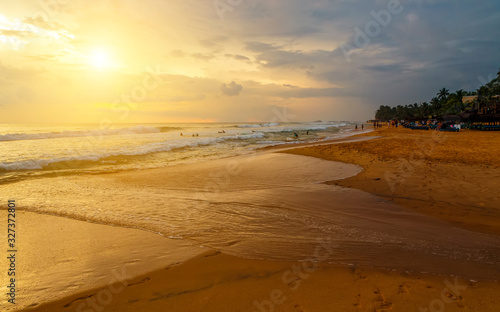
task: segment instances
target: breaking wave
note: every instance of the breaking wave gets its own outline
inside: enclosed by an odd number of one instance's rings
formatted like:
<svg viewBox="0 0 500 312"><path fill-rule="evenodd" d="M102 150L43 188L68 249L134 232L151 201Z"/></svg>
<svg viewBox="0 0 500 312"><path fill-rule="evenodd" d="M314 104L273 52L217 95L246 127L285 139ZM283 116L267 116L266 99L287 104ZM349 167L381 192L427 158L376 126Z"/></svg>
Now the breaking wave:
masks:
<svg viewBox="0 0 500 312"><path fill-rule="evenodd" d="M73 131L49 132L45 133L15 133L0 135L0 141L34 140L73 137L96 136L122 135L125 134L144 134L165 132L174 131L182 129L177 127L160 127L160 128L148 126L135 126L133 127L114 129L81 130Z"/></svg>
<svg viewBox="0 0 500 312"><path fill-rule="evenodd" d="M188 140L183 139L163 142L159 143L151 143L133 147L132 149L123 149L102 153L79 155L46 159L32 159L23 161L11 162L4 162L0 163L0 171L40 170L41 169L56 169L82 167L86 165L114 157L127 156L139 156L169 151L182 148L212 145L226 141L235 140L245 140L255 138L255 139L264 137L264 133L251 133L253 134L233 135L221 137L203 138L195 138Z"/></svg>
<svg viewBox="0 0 500 312"><path fill-rule="evenodd" d="M279 124L277 123L265 123L263 124L247 124L237 125L237 127L242 128L257 128L268 127L272 127L279 126Z"/></svg>

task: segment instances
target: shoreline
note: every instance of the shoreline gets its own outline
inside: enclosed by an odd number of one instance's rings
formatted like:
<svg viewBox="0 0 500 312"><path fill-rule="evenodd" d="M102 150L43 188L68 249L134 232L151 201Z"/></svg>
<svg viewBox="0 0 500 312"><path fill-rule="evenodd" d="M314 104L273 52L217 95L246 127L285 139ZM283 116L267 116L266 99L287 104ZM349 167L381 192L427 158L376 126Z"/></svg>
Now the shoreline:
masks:
<svg viewBox="0 0 500 312"><path fill-rule="evenodd" d="M439 299L445 304L448 311L460 311L465 307L473 310L484 311L497 306L493 300L500 289L499 281L483 281L477 282L462 278L454 279L454 275L444 275L420 273L412 273L403 269L391 269L355 264L351 265L341 264L318 263L318 268L309 267L309 271L303 271L288 283L283 283L283 274L302 262L292 261L254 260L234 256L212 249L201 254L186 258L172 266L162 263L169 269L161 268L134 275L120 293L113 293L113 299L107 304L101 306L104 310L137 311L163 311L166 305L173 311L185 311L188 306L192 310L217 311L238 310L259 311L259 305L263 309L271 309L271 303L275 311L291 311L299 308L316 311L329 311L335 309L359 311L392 309L394 311L407 311L407 306L426 308L434 301ZM106 285L83 291L79 291L59 299L31 307L28 311L76 311L82 303L90 304L94 300L107 303L105 296L113 285ZM339 144L326 143L313 145L308 147L281 147L271 152L297 153L314 151L316 157L329 148L342 149ZM351 136L345 146L369 144L376 141L364 141L382 134L379 132L364 133L369 138L353 139ZM366 170L354 176L326 183L347 187L346 183L352 183L369 170L362 165ZM142 231L133 229L94 224L99 227L107 227L108 235L116 230L121 231ZM77 228L88 222L71 220ZM465 289L449 289L449 283L459 285ZM160 239L176 243L180 241L156 235ZM272 292L277 289L282 295L272 297ZM172 245L166 253L178 249ZM149 172L157 171L159 175L163 169L153 169ZM65 218L58 216L47 216L47 218ZM445 301L442 300L442 293L446 293ZM363 158L359 153L355 158ZM293 290L298 283L298 291ZM270 151L262 151L264 155ZM130 182L135 183L134 177Z"/></svg>
<svg viewBox="0 0 500 312"><path fill-rule="evenodd" d="M365 169L358 176L345 179L326 182L326 184L357 189L382 197L390 201L424 214L442 219L460 227L487 234L500 236L500 198L496 192L500 175L500 147L489 143L500 138L500 133L491 133L464 131L457 133L441 133L434 131L414 131L400 127L399 129L385 127L362 136L378 138L373 141L356 142L338 145L334 148L326 146L310 147L284 151L291 154L304 155L359 165Z"/></svg>
<svg viewBox="0 0 500 312"><path fill-rule="evenodd" d="M255 155L266 152L284 150L302 147L348 142L351 140L357 141L358 140L364 140L367 138L356 138L360 133L350 133L347 135L341 136L337 138L333 138L326 140L313 142L293 143L286 143L256 148L245 153L233 155L227 155L219 158L211 159L203 159L200 161L193 160L185 163L181 163L160 167L143 168L123 169L119 169L107 171L93 172L83 172L79 173L58 171L50 172L50 170L44 173L45 169L39 170L40 176L36 175L28 177L21 177L5 179L4 181L0 182L0 186L33 179L44 179L65 176L71 177L72 176L80 176L84 175L91 176L112 174L152 170L173 167L183 166L201 163L208 163L218 159L231 159L247 155ZM372 131L368 129L363 132L368 133Z"/></svg>

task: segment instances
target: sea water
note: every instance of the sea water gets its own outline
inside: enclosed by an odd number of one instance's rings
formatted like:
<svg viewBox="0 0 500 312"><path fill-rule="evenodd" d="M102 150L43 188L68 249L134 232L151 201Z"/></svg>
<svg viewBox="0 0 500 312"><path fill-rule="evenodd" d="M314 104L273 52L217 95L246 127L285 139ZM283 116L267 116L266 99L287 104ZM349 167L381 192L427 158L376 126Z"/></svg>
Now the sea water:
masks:
<svg viewBox="0 0 500 312"><path fill-rule="evenodd" d="M53 125L33 124L0 124L0 184L14 182L23 179L55 175L71 175L85 173L97 173L154 168L201 161L247 153L263 147L292 143L314 142L349 135L353 127L347 122L316 122L306 123L196 123L174 124L122 124L111 127L102 127L90 124Z"/></svg>

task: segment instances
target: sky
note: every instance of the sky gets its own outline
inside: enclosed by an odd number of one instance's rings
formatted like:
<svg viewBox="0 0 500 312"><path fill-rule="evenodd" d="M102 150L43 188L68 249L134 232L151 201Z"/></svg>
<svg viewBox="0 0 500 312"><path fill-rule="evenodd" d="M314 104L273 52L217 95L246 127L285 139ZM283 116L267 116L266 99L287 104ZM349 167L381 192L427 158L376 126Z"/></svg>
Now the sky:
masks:
<svg viewBox="0 0 500 312"><path fill-rule="evenodd" d="M307 0L141 0L20 0L0 3L0 123L73 123L224 122L295 122L321 120L369 120L380 105L403 105L428 101L443 87L452 90L473 90L495 77L500 67L500 1L494 0Z"/></svg>

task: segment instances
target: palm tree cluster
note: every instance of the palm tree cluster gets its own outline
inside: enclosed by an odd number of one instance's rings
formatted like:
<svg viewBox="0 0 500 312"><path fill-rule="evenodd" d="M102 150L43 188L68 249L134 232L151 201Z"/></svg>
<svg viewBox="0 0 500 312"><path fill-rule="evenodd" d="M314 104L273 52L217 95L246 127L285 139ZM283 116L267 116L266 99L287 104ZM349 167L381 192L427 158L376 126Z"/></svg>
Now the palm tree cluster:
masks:
<svg viewBox="0 0 500 312"><path fill-rule="evenodd" d="M496 96L500 94L500 69L497 77L475 91L469 92L462 90L458 90L454 93L450 93L449 89L443 88L428 102L417 103L406 105L400 105L393 107L383 105L376 111L375 118L386 121L396 119L401 120L408 119L412 119L438 118L447 115L454 115L468 110L472 110L476 109L480 106L492 101ZM463 96L478 95L477 99L468 103L463 103Z"/></svg>

